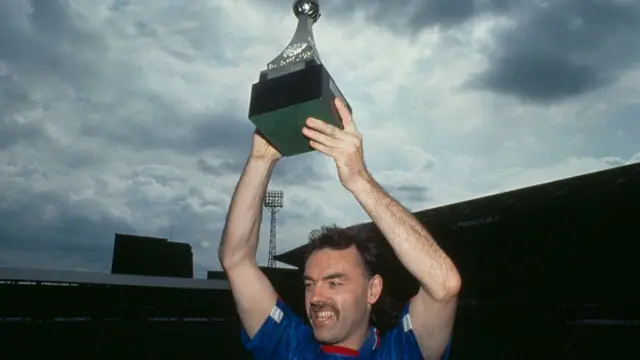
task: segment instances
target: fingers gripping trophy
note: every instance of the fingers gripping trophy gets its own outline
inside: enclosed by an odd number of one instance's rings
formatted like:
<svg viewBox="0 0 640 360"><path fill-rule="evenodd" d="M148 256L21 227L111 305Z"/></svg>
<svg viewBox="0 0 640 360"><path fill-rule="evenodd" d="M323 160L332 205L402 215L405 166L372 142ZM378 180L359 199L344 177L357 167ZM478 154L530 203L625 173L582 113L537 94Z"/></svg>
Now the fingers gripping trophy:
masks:
<svg viewBox="0 0 640 360"><path fill-rule="evenodd" d="M309 145L309 140L302 132L307 118L321 119L327 123L342 129L343 125L334 102L335 97L342 99L344 105L351 114L351 108L322 62L314 41L313 26L321 16L319 0L296 0L293 4L293 12L298 20L297 28L291 40L284 50L276 57L260 72L259 79L252 87L249 110L249 118L265 140L283 156L292 156L315 150Z"/></svg>

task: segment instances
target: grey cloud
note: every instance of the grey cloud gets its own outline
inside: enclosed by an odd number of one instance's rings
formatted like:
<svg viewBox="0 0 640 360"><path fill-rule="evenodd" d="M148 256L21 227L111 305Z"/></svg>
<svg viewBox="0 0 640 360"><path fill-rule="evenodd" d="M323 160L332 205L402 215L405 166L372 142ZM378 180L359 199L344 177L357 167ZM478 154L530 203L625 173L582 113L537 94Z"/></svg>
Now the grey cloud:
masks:
<svg viewBox="0 0 640 360"><path fill-rule="evenodd" d="M174 2L162 8L155 2L111 1L111 8L97 10L101 19L91 19L91 10L86 8L88 19L78 16L79 7L71 7L69 1L2 1L0 16L0 263L65 268L80 267L108 270L114 232L137 233L191 242L204 261L196 266L199 273L216 262L214 254L232 189L224 175L239 175L250 149L252 129L245 110L209 109L190 114L160 93L155 93L145 81L142 65L133 57L115 60L124 50L118 46L128 46L141 37L154 50L186 61L205 59L211 63L226 64L244 43L225 41L227 29L217 29L216 16L224 16L224 12L213 9L202 11L198 2ZM343 8L345 18L351 18L348 7L367 6L370 20L401 31L415 31L428 26L454 26L479 13L517 11L516 3L503 0L430 2L358 0L326 3L327 17ZM274 172L274 180L297 189L323 190L323 181L338 181L335 170L325 166L314 153L282 160ZM326 198L326 204L314 204L305 199L285 195L285 208L279 218L285 226L304 228L311 223L318 225L326 222L332 199ZM431 197L430 188L421 188L419 183L409 181L388 185L389 191L403 201L421 203ZM196 170L211 175L213 189L199 189L190 178ZM573 45L593 57L585 56L587 69L599 70L605 56ZM637 129L637 109L630 109L626 129ZM608 56L624 66L632 46L620 50L621 57ZM518 44L503 34L500 43L505 52ZM391 170L407 154L388 154ZM627 159L628 147L615 151L596 150ZM594 46L601 51L608 42L598 35ZM284 243L300 243L302 239L289 239L281 232ZM610 139L616 136L608 125L603 124ZM103 30L92 27L107 17ZM198 244L204 241L211 243L206 252ZM183 26L185 19L199 26ZM616 141L629 147L634 141ZM628 43L613 42L613 49ZM154 74L156 81L162 81L161 74ZM162 32L173 36L158 38ZM106 15L105 10L119 13ZM638 132L627 131L627 137ZM549 146L549 153L558 149ZM598 81L607 77L595 76Z"/></svg>
<svg viewBox="0 0 640 360"><path fill-rule="evenodd" d="M640 46L636 36L640 31L640 2L606 2L594 0L569 0L565 1L554 1L544 4L530 3L519 8L510 15L517 25L513 28L508 28L498 35L498 47L491 55L491 63L488 69L470 82L473 86L484 87L496 92L512 95L535 102L548 102L580 95L615 82L623 72L635 64L640 57Z"/></svg>
<svg viewBox="0 0 640 360"><path fill-rule="evenodd" d="M329 2L322 5L329 17L342 15L349 18L356 12L363 12L369 21L385 26L396 31L413 33L429 27L436 26L449 27L458 25L475 16L485 13L498 13L507 11L521 0L393 0L350 0L346 1Z"/></svg>
<svg viewBox="0 0 640 360"><path fill-rule="evenodd" d="M5 171L0 178L0 248L2 265L62 268L84 267L108 272L111 257L113 234L117 232L161 236L173 234L182 241L210 241L214 247L218 239L227 205L224 197L213 197L202 190L184 184L189 180L168 171L150 172L140 168L119 174L110 166L127 161L113 156L122 148L137 155L148 150L151 164L154 151L172 151L194 157L217 149L233 163L238 156L247 155L252 131L250 121L214 110L208 113L182 115L163 99L152 93L141 79L136 62L122 63L106 56L111 45L103 34L83 27L83 21L68 1L3 2L0 15L0 171ZM143 190L163 186L164 195L169 194L169 200L161 200ZM81 191L94 194L91 201L72 201ZM153 30L139 22L137 29L152 37ZM83 183L82 190L66 186L66 182ZM227 171L238 171L237 167L227 167ZM112 10L125 11L127 7L119 7ZM203 264L197 264L196 269L203 270Z"/></svg>
<svg viewBox="0 0 640 360"><path fill-rule="evenodd" d="M250 122L232 114L223 114L216 111L206 114L194 114L188 117L182 116L168 104L149 95L146 104L153 114L143 119L130 118L126 115L114 119L107 110L92 121L86 121L81 124L82 135L102 139L110 143L128 147L137 150L165 150L170 149L186 154L199 154L213 150L219 150L232 157L245 156L249 151L253 128ZM141 92L138 101L145 97Z"/></svg>
<svg viewBox="0 0 640 360"><path fill-rule="evenodd" d="M137 71L135 63L123 64L107 59L109 43L100 35L80 27L78 18L71 18L69 2L63 1L33 1L31 2L3 4L3 10L0 14L0 57L8 68L4 75L0 67L0 102L0 148L6 148L31 137L41 139L47 136L41 129L42 123L18 123L13 118L23 112L37 109L50 122L65 129L79 129L82 140L101 139L111 147L126 147L140 151L173 150L186 154L200 154L215 149L230 157L246 156L253 128L249 121L234 114L226 114L214 109L206 113L183 115L164 99L148 90ZM105 154L67 151L60 159L76 166L92 163ZM121 1L115 4L112 10L127 11L129 4ZM56 103L72 105L63 110L53 108ZM182 35L206 39L211 39L195 33ZM147 110L142 113L135 113L141 107Z"/></svg>
<svg viewBox="0 0 640 360"><path fill-rule="evenodd" d="M197 159L196 165L199 171L207 174L219 176L220 175L224 175L230 173L239 173L243 170L244 164L243 162L231 160L225 160L218 164L215 164L203 158Z"/></svg>
<svg viewBox="0 0 640 360"><path fill-rule="evenodd" d="M402 198L409 202L418 203L423 203L434 199L429 195L428 189L424 186L416 185L392 185L387 187L388 191L392 194L398 194L397 196Z"/></svg>
<svg viewBox="0 0 640 360"><path fill-rule="evenodd" d="M605 2L594 0L555 0L548 2L513 0L399 0L395 1L377 0L355 0L332 2L324 6L329 16L343 16L350 19L355 12L364 12L369 20L400 32L414 33L432 26L450 27L458 25L475 16L489 13L507 17L516 24L497 34L497 48L491 50L489 68L471 79L468 84L471 88L484 88L500 93L512 95L534 102L549 102L583 94L616 81L622 73L637 62L640 52L636 34L640 33L640 3L631 1Z"/></svg>
<svg viewBox="0 0 640 360"><path fill-rule="evenodd" d="M103 271L109 271L111 259L113 235L116 232L134 233L133 229L127 224L99 211L89 204L84 205L73 203L67 198L52 192L43 192L37 193L20 190L22 196L16 197L5 193L19 189L9 187L4 181L0 195L3 200L0 204L0 253L22 253L21 258L4 258L2 266L18 266L41 267L40 261L44 261L51 266L58 268L69 268L81 263L89 263ZM9 201L12 197L16 200Z"/></svg>
<svg viewBox="0 0 640 360"><path fill-rule="evenodd" d="M2 10L0 14L0 58L21 69L23 73L24 80L33 80L33 76L41 76L49 78L55 78L60 81L71 82L76 86L85 88L102 74L96 67L106 56L106 45L104 39L77 26L75 21L68 14L69 5L67 1L32 0L32 1L7 2L2 4Z"/></svg>
<svg viewBox="0 0 640 360"><path fill-rule="evenodd" d="M283 215L278 220L278 224L286 227L289 223L293 226L310 220L314 222L321 223L324 221L328 220L329 215L320 204L315 204L311 201L305 198L288 196L288 195L285 189L284 198L284 206L282 210ZM288 209L304 209L304 212L292 211ZM330 206L330 199L327 199L326 205Z"/></svg>
<svg viewBox="0 0 640 360"><path fill-rule="evenodd" d="M337 182L337 176L326 171L321 170L320 162L316 154L307 153L302 155L282 159L274 170L273 175L274 180L293 186L301 186L318 189L323 182L335 178Z"/></svg>
<svg viewBox="0 0 640 360"><path fill-rule="evenodd" d="M310 158L310 154L306 154L288 158L284 158L279 161L273 172L272 177L274 181L292 186L300 186L317 188L323 182L331 179L331 174L325 171L320 170L317 158ZM199 158L196 163L198 170L211 175L240 174L245 166L246 158L239 158L243 160L224 160L216 163L203 158Z"/></svg>
<svg viewBox="0 0 640 360"><path fill-rule="evenodd" d="M513 94L537 101L546 101L559 99L587 92L606 83L605 79L599 77L598 69L588 66L573 64L566 59L554 58L549 58L539 55L509 57L497 60L494 67L481 79L485 86L498 92Z"/></svg>
<svg viewBox="0 0 640 360"><path fill-rule="evenodd" d="M22 124L8 117L5 117L0 111L0 150L6 149L22 141L40 138L44 136L43 132L40 126L33 124Z"/></svg>
<svg viewBox="0 0 640 360"><path fill-rule="evenodd" d="M617 157L610 156L601 159L602 162L609 166L614 167L622 166L626 164L626 161L622 159Z"/></svg>
<svg viewBox="0 0 640 360"><path fill-rule="evenodd" d="M21 142L31 142L34 140L40 140L46 137L41 124L18 121L15 116L23 111L31 109L34 102L29 93L15 77L9 74L2 74L0 71L0 150L7 149Z"/></svg>
<svg viewBox="0 0 640 360"><path fill-rule="evenodd" d="M228 202L222 197L212 197L203 190L192 186L185 186L185 178L177 169L161 167L148 167L134 170L123 176L127 186L116 195L125 201L116 203L116 208L109 200L109 194L113 193L110 182L97 176L91 188L85 188L83 192L95 194L87 199L79 200L73 189L50 191L36 191L30 183L31 179L46 174L41 170L29 168L25 171L5 172L0 180L0 252L7 254L23 254L18 258L0 257L2 265L59 268L69 269L80 265L89 266L94 270L109 271L114 232L173 238L193 245L195 256L201 250L197 243L205 240L216 246L222 227L222 223ZM163 195L169 198L160 200L144 189L162 187ZM203 264L196 266L202 274Z"/></svg>
<svg viewBox="0 0 640 360"><path fill-rule="evenodd" d="M430 194L430 190L426 184L400 184L387 181L380 184L390 193L389 194L405 205L410 207L417 204L421 205L433 200L433 198Z"/></svg>
<svg viewBox="0 0 640 360"><path fill-rule="evenodd" d="M72 97L59 99L73 104L74 112L70 114L49 112L50 117L56 115L57 121L76 122L81 130L78 135L85 139L100 139L113 146L123 146L139 151L174 150L184 154L195 155L215 150L219 155L238 160L224 160L234 162L243 161L249 150L253 128L250 122L239 114L221 112L213 109L206 113L182 114L163 98L148 91L140 81L134 64L113 63L105 59L109 44L103 37L79 26L76 18L71 18L68 2L33 1L8 7L3 13L7 21L0 23L3 36L0 45L0 54L13 68L13 73L23 77L46 76L67 83L66 92ZM281 165L274 176L282 176L301 184L306 179L314 180L322 178L311 162L293 160ZM15 107L18 99L26 102L37 87L20 84L20 80L13 80L10 86L0 88L10 96L4 97L0 109ZM22 125L18 128L13 122L6 120L1 123L4 128L12 130L11 143L27 135L40 136L39 128ZM192 16L202 12L197 8L171 6L160 11L158 16ZM185 28L177 33L190 42L205 41L216 43L216 35L205 36L198 30ZM112 2L111 10L119 12L132 12L130 1ZM217 48L212 44L194 44L194 47L206 52ZM93 160L85 153L75 155L79 164ZM32 101L31 107L43 107L42 101ZM133 109L144 107L148 111L139 115ZM57 65L48 60L55 58L65 59ZM237 166L218 168L233 171L241 169ZM43 78L29 83L41 87ZM141 19L137 27L148 28ZM11 141L5 140L0 147L8 146ZM71 154L65 154L65 158L75 157ZM59 87L60 83L52 83L51 86ZM19 110L25 111L26 105Z"/></svg>
<svg viewBox="0 0 640 360"><path fill-rule="evenodd" d="M66 100L78 107L75 116L94 115L92 119L75 119L81 123L82 135L100 137L107 140L141 149L174 148L182 151L195 152L207 150L215 147L229 149L243 143L236 140L251 133L250 123L230 114L221 114L214 110L206 114L193 114L190 119L185 119L164 100L146 90L140 82L135 64L122 64L107 60L108 42L101 36L77 25L78 19L70 17L70 5L65 1L49 1L35 0L31 2L3 4L3 10L0 14L0 58L11 66L12 78L7 75L0 77L2 84L11 80L12 87L2 86L2 117L6 117L7 108L28 100L33 86L42 86L44 78L62 82L69 86L66 91L74 96ZM142 103L151 109L152 121L140 122L123 114L121 119L113 118L114 108L126 109L131 102ZM114 3L115 9L126 9L127 2ZM108 102L100 95L106 92L110 94ZM59 83L48 83L59 88ZM200 34L190 34L202 38Z"/></svg>

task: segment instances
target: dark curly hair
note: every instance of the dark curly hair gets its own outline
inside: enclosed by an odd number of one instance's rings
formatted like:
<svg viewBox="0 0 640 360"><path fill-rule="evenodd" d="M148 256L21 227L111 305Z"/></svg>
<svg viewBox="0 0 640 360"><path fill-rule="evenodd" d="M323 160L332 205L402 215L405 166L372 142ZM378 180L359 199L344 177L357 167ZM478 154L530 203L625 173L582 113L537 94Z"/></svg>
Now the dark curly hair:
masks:
<svg viewBox="0 0 640 360"><path fill-rule="evenodd" d="M305 265L311 254L323 249L344 250L354 245L363 260L365 272L369 279L376 275L380 275L384 279L387 273L393 251L378 233L365 227L351 228L342 228L335 225L321 227L320 229L311 232L305 255ZM402 304L388 295L388 291L384 285L383 290L372 310L371 319L372 325L376 326L383 333L397 323L397 316Z"/></svg>
<svg viewBox="0 0 640 360"><path fill-rule="evenodd" d="M305 264L310 256L317 251L322 249L345 250L354 245L361 257L364 263L365 271L369 278L381 273L383 271L381 261L380 248L376 242L365 236L351 229L341 228L334 225L330 226L325 226L318 230L312 231L309 238L309 243L306 250L305 259Z"/></svg>

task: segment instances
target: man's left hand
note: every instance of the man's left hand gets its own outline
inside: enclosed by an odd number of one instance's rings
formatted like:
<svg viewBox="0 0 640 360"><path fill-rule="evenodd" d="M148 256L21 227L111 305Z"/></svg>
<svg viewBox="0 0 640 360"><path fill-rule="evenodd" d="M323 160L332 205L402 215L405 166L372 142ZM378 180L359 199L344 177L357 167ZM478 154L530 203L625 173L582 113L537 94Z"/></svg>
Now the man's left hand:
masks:
<svg viewBox="0 0 640 360"><path fill-rule="evenodd" d="M362 147L362 137L356 127L351 114L342 100L336 97L334 101L343 125L343 130L318 119L308 118L303 129L303 134L310 139L310 146L315 149L331 157L335 160L340 181L345 188L351 190L360 183L368 181L370 177L365 165Z"/></svg>

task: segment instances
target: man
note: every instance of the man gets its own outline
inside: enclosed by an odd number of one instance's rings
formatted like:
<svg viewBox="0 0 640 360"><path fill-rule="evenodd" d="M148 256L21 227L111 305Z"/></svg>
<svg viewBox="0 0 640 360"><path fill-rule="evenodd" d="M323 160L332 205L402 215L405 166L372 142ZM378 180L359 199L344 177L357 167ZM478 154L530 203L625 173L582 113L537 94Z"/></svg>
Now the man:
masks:
<svg viewBox="0 0 640 360"><path fill-rule="evenodd" d="M348 110L339 98L334 103L343 123L343 130L316 119L307 119L302 133L310 140L310 146L334 159L341 183L356 199L378 227L401 262L420 284L419 291L405 308L401 321L382 340L369 323L370 313L382 290L383 280L372 268L376 251L368 250L368 242L340 229L327 229L310 240L311 252L307 258L304 271L306 308L311 327L306 326L277 295L273 287L257 265L256 255L263 200L272 171L281 155L260 136L254 133L251 153L232 199L219 251L220 261L227 275L243 327L242 341L257 359L325 359L348 358L371 359L446 359L456 311L457 295L461 285L460 277L453 263L416 219L378 185L366 168L362 148L362 139Z"/></svg>

